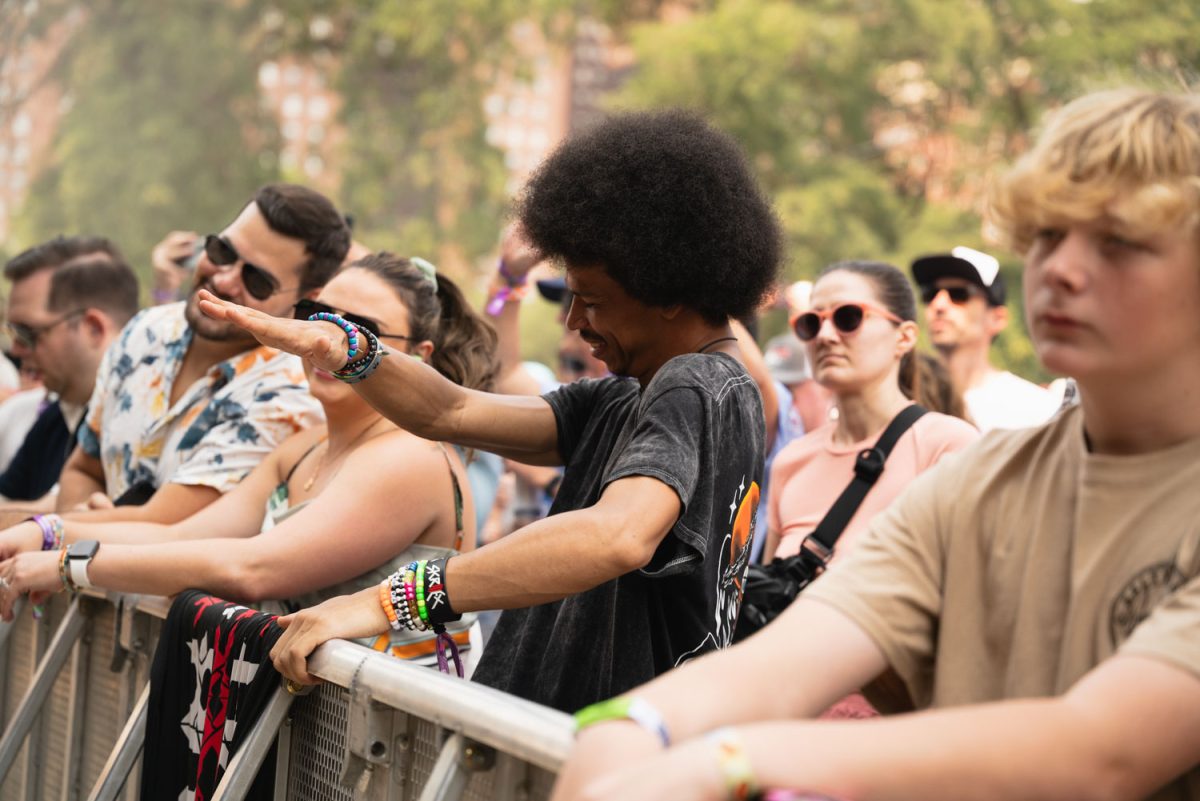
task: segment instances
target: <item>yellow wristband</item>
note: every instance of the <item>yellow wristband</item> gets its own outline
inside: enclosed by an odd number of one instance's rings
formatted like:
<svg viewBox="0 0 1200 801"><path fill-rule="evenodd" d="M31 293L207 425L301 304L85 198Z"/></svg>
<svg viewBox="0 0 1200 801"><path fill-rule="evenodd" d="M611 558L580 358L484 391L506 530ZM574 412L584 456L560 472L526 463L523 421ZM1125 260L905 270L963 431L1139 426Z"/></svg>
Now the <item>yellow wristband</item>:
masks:
<svg viewBox="0 0 1200 801"><path fill-rule="evenodd" d="M727 791L726 797L732 801L746 801L756 796L759 791L754 775L752 766L746 753L742 739L736 730L731 728L721 728L710 733L705 737L714 745L719 768L723 777Z"/></svg>

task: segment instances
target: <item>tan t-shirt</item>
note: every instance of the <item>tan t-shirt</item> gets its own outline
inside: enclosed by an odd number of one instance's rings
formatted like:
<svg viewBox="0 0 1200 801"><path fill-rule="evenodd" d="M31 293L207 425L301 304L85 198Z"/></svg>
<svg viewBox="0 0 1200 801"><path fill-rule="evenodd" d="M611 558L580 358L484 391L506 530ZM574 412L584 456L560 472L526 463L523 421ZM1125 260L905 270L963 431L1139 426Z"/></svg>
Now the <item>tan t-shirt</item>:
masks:
<svg viewBox="0 0 1200 801"><path fill-rule="evenodd" d="M1085 449L1081 408L1075 406L1041 428L994 432L966 450L950 455L916 479L894 505L874 519L856 550L805 591L805 597L829 603L855 620L882 649L908 694L880 682L865 691L880 711L949 706L1005 699L1061 695L1096 664L1118 652L1157 658L1200 676L1200 438L1154 453L1129 456L1095 455ZM1199 768L1153 797L1157 799L1200 799Z"/></svg>

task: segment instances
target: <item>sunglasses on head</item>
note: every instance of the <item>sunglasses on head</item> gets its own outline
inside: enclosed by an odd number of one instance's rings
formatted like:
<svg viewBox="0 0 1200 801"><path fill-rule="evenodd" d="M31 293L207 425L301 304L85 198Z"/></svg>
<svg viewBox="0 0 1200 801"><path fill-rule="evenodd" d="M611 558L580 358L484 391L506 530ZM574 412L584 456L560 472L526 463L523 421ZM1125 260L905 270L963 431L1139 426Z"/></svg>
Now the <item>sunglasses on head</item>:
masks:
<svg viewBox="0 0 1200 801"><path fill-rule="evenodd" d="M408 341L417 341L412 336L382 332L377 323L370 319L357 314L340 310L321 302L309 299L302 299L294 305L294 318L298 320L308 320L313 314L325 312L338 315L355 326L370 331L374 336L400 339Z"/></svg>
<svg viewBox="0 0 1200 801"><path fill-rule="evenodd" d="M209 261L215 266L225 268L241 261L241 281L247 292L256 299L264 300L281 291L278 280L267 271L243 259L230 242L224 237L214 234L210 234L205 237L204 250Z"/></svg>
<svg viewBox="0 0 1200 801"><path fill-rule="evenodd" d="M830 309L808 311L799 315L792 321L792 328L798 338L804 341L810 341L818 335L825 320L831 319L836 329L842 333L852 333L861 327L866 314L875 314L898 324L902 322L900 318L884 309L865 303L844 303Z"/></svg>
<svg viewBox="0 0 1200 801"><path fill-rule="evenodd" d="M930 304L942 291L946 292L949 299L954 305L962 305L966 303L973 297L984 297L984 291L975 285L941 286L933 284L921 284L920 289L922 301L926 304Z"/></svg>

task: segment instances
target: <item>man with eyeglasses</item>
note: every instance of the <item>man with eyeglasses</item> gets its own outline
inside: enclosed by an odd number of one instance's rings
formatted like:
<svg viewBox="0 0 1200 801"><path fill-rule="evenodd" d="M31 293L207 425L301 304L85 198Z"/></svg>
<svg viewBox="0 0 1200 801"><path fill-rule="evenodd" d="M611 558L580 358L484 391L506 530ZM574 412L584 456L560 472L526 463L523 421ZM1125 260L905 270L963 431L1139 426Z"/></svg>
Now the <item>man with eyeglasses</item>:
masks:
<svg viewBox="0 0 1200 801"><path fill-rule="evenodd" d="M138 310L138 286L136 277L112 241L97 236L59 237L21 252L4 266L4 274L12 283L7 312L6 328L14 354L24 366L37 372L50 395L43 402L16 453L0 475L0 499L25 502L38 501L52 489L75 442L75 433L83 417L103 354L120 329Z"/></svg>
<svg viewBox="0 0 1200 801"><path fill-rule="evenodd" d="M960 246L947 253L920 257L912 263L912 273L919 286L926 311L926 324L930 341L942 356L956 388L962 395L972 420L981 430L1022 428L1041 424L1054 415L1061 403L1054 393L991 364L989 356L991 344L1009 322L1005 285L998 260L984 252Z"/></svg>
<svg viewBox="0 0 1200 801"><path fill-rule="evenodd" d="M205 236L188 299L143 310L127 327L106 355L77 451L63 472L57 508L66 512L87 501L104 508L109 498L121 509L97 508L88 513L95 519L174 522L207 505L235 485L288 435L319 420L320 408L308 392L299 359L259 345L239 328L203 316L197 309L196 292L201 289L273 315L289 315L299 299L313 296L341 264L350 244L349 227L330 201L318 193L293 184L264 185L223 231Z"/></svg>

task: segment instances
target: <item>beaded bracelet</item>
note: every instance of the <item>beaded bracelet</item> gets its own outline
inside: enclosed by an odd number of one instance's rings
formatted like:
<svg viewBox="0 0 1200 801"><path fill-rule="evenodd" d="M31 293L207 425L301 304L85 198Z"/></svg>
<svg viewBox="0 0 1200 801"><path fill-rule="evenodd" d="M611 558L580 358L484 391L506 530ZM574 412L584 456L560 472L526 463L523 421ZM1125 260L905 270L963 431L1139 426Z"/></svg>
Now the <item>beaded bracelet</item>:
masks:
<svg viewBox="0 0 1200 801"><path fill-rule="evenodd" d="M733 801L746 801L757 796L759 790L750 761L746 753L742 739L736 730L731 728L721 728L707 734L705 738L714 744L719 768L724 780L727 792L727 798Z"/></svg>
<svg viewBox="0 0 1200 801"><path fill-rule="evenodd" d="M410 628L404 606L404 587L400 571L396 571L388 579L388 605L391 609L391 613L397 619L391 627L398 631Z"/></svg>
<svg viewBox="0 0 1200 801"><path fill-rule="evenodd" d="M358 335L359 329L341 316L327 312L317 312L308 318L309 321L324 321L332 323L341 328L346 334L348 338L348 346L347 361L353 361L357 355Z"/></svg>
<svg viewBox="0 0 1200 801"><path fill-rule="evenodd" d="M386 578L380 584L378 590L380 604L389 622L389 626L394 630L400 630L400 624L394 607L390 601L389 582Z"/></svg>
<svg viewBox="0 0 1200 801"><path fill-rule="evenodd" d="M428 618L425 594L425 569L427 562L421 559L416 569L416 599L419 616L422 622L428 623Z"/></svg>
<svg viewBox="0 0 1200 801"><path fill-rule="evenodd" d="M381 347L377 337L370 331L366 329L360 329L366 341L366 347L358 359L348 361L341 369L333 372L333 376L346 383L358 383L371 375L377 368L382 358L387 355L387 351Z"/></svg>

